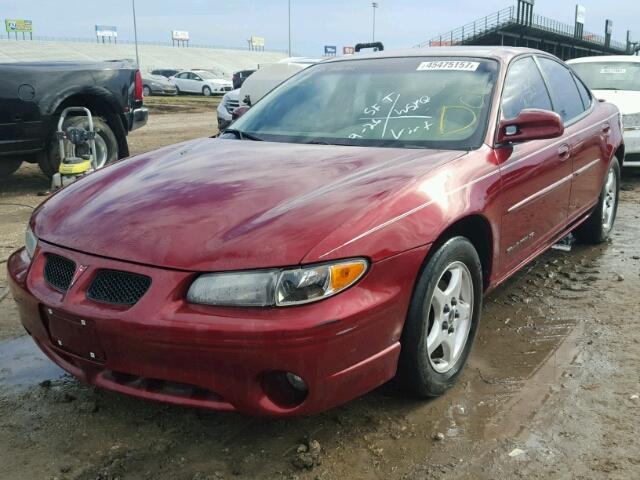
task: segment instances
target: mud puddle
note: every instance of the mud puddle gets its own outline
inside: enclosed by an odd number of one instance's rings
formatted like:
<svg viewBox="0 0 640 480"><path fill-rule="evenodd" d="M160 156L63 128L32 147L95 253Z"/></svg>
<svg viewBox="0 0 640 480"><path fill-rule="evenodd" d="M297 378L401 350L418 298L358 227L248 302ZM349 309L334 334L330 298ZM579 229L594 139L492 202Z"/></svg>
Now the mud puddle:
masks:
<svg viewBox="0 0 640 480"><path fill-rule="evenodd" d="M62 369L49 360L35 345L32 339L28 336L23 336L12 340L0 342L0 391L7 393L16 393L33 387L45 381L59 380L65 373Z"/></svg>

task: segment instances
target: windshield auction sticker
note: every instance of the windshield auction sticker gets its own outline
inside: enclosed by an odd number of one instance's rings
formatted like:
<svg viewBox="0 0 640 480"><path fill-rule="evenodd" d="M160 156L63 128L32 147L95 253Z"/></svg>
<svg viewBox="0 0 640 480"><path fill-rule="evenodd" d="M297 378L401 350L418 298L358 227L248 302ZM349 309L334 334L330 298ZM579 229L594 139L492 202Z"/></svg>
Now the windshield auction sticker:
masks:
<svg viewBox="0 0 640 480"><path fill-rule="evenodd" d="M432 61L430 62L424 62L420 63L416 70L419 71L470 71L476 71L480 64L479 62L463 61Z"/></svg>

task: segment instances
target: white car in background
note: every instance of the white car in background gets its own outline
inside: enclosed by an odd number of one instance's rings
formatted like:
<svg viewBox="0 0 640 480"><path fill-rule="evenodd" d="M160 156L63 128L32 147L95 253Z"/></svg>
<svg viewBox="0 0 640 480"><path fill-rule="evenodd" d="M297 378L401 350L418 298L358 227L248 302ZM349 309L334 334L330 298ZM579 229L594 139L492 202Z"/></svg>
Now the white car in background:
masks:
<svg viewBox="0 0 640 480"><path fill-rule="evenodd" d="M597 57L585 57L567 61L570 66L592 91L596 98L601 99L616 105L621 112L624 130L625 156L624 166L640 167L640 56L599 56Z"/></svg>
<svg viewBox="0 0 640 480"><path fill-rule="evenodd" d="M187 70L181 72L170 78L177 88L179 93L192 93L201 94L205 96L217 95L221 95L234 89L231 81L221 78L206 70Z"/></svg>
<svg viewBox="0 0 640 480"><path fill-rule="evenodd" d="M257 71L256 71L245 80L240 89L234 90L225 94L217 109L218 129L221 131L228 127L233 121L233 113L235 109L242 105L250 106L254 104L270 91L284 81L296 73L322 60L323 59L300 57L291 57L272 64L260 65Z"/></svg>

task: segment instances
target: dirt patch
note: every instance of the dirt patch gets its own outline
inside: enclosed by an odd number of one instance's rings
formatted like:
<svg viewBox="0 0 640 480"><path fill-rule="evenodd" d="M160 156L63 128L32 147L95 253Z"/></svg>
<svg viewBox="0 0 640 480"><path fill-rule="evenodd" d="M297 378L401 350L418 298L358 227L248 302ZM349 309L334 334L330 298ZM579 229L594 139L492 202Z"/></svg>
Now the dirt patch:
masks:
<svg viewBox="0 0 640 480"><path fill-rule="evenodd" d="M144 103L149 110L151 115L157 114L176 113L198 113L213 112L215 119L215 111L222 98L221 96L214 96L206 97L202 96L180 95L175 96L155 96L145 97Z"/></svg>
<svg viewBox="0 0 640 480"><path fill-rule="evenodd" d="M315 417L280 420L255 419L232 414L182 408L138 400L83 385L51 366L28 338L23 337L11 299L0 301L0 338L11 339L0 343L0 478L119 479L183 479L194 480L232 478L263 479L368 479L621 478L639 478L640 424L640 324L636 313L640 304L640 174L626 174L616 229L612 241L599 247L576 245L571 253L552 251L535 261L486 299L482 323L469 363L457 385L444 396L427 402L408 399L388 385L343 406ZM22 243L24 224L47 182L33 166L25 166L9 181L1 182L0 208L2 256ZM215 132L215 112L152 115L149 126L131 134L131 146L134 153ZM0 293L7 281L2 267Z"/></svg>

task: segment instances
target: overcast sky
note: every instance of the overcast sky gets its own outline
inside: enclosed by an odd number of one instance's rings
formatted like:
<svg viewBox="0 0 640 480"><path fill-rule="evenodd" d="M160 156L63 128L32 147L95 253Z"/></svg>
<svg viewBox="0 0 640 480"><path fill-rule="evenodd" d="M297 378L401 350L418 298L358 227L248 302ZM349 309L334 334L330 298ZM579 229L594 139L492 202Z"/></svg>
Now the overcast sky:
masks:
<svg viewBox="0 0 640 480"><path fill-rule="evenodd" d="M189 30L192 43L243 47L251 35L264 36L267 49L287 50L287 0L136 0L138 36L143 41L169 41L171 30ZM379 7L376 13L376 39L383 41L387 48L412 46L437 35L514 4L516 0L378 0ZM95 24L115 25L122 40L133 40L133 25L130 0L0 0L0 14L4 18L32 19L34 26L34 34L44 36L93 38ZM292 47L295 53L306 55L320 55L324 45L344 46L370 40L372 35L372 10L370 0L292 0ZM640 0L581 0L587 11L585 31L603 34L605 19L614 20L614 39L625 40L627 28L640 34ZM575 2L564 0L536 0L535 13L571 24L574 20Z"/></svg>

